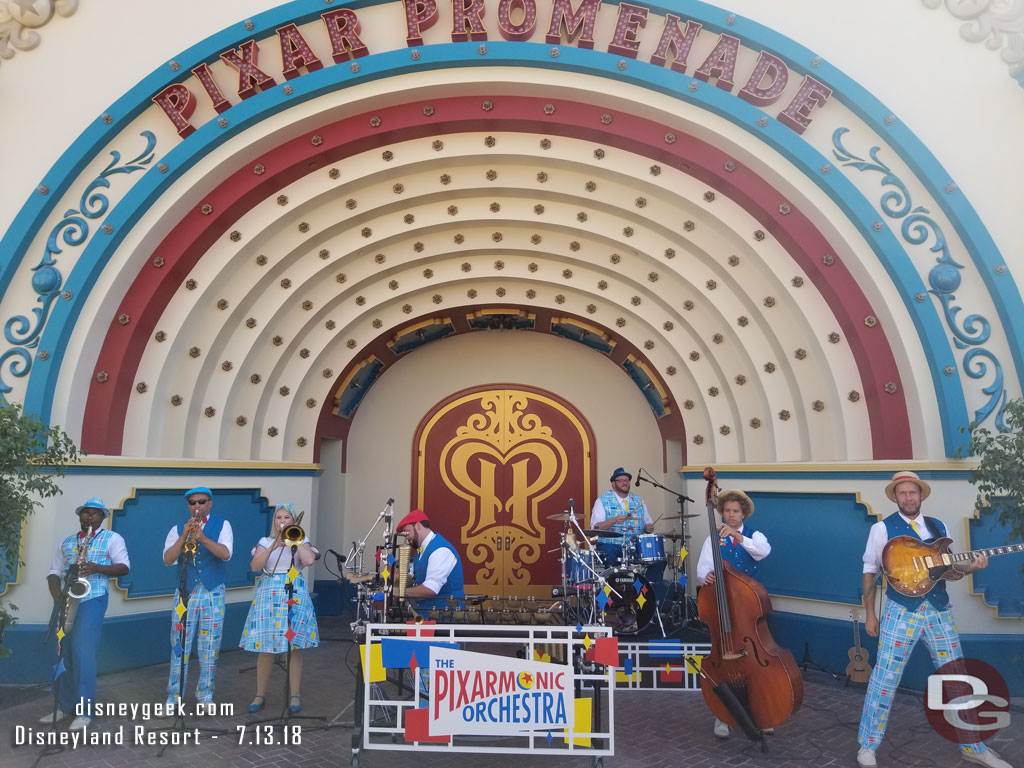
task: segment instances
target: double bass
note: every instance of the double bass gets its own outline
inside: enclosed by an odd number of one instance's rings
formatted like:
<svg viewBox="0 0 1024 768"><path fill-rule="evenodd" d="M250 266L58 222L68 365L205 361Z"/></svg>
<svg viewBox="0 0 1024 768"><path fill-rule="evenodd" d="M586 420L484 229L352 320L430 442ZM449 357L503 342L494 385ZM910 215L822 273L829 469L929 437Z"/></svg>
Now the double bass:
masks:
<svg viewBox="0 0 1024 768"><path fill-rule="evenodd" d="M714 584L701 588L698 594L698 614L710 629L711 651L703 660L700 671L702 692L708 708L722 722L740 727L750 739L763 741L762 731L781 725L801 706L803 695L802 678L792 654L778 645L769 632L766 618L772 609L768 593L758 581L723 561L717 538L715 515L717 488L715 470L708 466L703 472L707 483L706 499L711 536L715 578Z"/></svg>

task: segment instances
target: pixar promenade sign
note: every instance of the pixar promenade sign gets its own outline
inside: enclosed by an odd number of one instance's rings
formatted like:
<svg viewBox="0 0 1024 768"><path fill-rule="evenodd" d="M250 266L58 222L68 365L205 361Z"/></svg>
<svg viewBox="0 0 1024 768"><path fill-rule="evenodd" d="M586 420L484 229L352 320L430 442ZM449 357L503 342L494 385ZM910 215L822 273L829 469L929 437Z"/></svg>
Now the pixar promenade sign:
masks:
<svg viewBox="0 0 1024 768"><path fill-rule="evenodd" d="M325 58L337 64L387 50L425 45L498 39L602 50L625 59L640 59L714 85L737 96L765 111L779 102L783 108L773 116L796 133L802 133L812 121L812 112L827 103L833 90L808 74L797 83L785 61L770 52L746 47L740 37L706 31L701 23L670 13L655 17L649 8L624 2L615 5L593 0L550 0L545 8L540 0L453 0L447 5L437 0L404 0L359 10L373 18L374 28L365 32L357 10L342 7L323 13L317 21L284 24L276 29L276 36L248 40L219 54L219 59L193 67L189 77L160 89L151 99L173 124L180 138L185 138L197 128L191 120L199 99L218 113L279 83L325 67ZM443 19L450 33L432 29ZM376 51L366 40L378 41Z"/></svg>

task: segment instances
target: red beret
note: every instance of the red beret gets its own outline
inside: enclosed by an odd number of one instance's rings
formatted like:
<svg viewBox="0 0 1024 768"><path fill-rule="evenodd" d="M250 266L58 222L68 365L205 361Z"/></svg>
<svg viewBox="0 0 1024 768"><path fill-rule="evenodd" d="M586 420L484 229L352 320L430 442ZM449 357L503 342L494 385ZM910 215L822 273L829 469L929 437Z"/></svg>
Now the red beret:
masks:
<svg viewBox="0 0 1024 768"><path fill-rule="evenodd" d="M429 519L424 512L418 509L413 510L400 520L395 531L401 531L406 525L413 524L417 522L429 522Z"/></svg>

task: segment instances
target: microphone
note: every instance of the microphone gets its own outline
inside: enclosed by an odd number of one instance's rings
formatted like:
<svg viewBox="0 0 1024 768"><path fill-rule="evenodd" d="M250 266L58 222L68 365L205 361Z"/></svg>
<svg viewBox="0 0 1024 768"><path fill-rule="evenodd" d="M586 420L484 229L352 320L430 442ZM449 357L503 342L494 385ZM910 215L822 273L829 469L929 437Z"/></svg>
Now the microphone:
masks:
<svg viewBox="0 0 1024 768"><path fill-rule="evenodd" d="M340 567L346 561L346 557L340 554L332 549L328 549L326 553L331 554L336 558L336 564Z"/></svg>
<svg viewBox="0 0 1024 768"><path fill-rule="evenodd" d="M571 497L568 501L568 507L570 516L574 516L574 501Z"/></svg>
<svg viewBox="0 0 1024 768"><path fill-rule="evenodd" d="M637 474L637 478L635 484L636 487L639 487L641 483L641 478L640 473L642 472L642 468L639 468Z"/></svg>
<svg viewBox="0 0 1024 768"><path fill-rule="evenodd" d="M393 506L394 502L394 498L389 498L386 503L384 507L379 514L379 517L391 517L391 510Z"/></svg>

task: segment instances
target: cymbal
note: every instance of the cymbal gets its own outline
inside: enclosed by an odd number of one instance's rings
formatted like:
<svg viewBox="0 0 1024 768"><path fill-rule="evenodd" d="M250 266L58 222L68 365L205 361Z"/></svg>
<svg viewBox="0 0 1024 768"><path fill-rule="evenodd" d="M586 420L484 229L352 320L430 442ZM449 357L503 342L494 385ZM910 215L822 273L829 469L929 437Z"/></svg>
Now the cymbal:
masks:
<svg viewBox="0 0 1024 768"><path fill-rule="evenodd" d="M343 575L349 582L356 584L364 583L368 581L372 580L376 577L374 573L364 574L358 574L347 572Z"/></svg>
<svg viewBox="0 0 1024 768"><path fill-rule="evenodd" d="M671 519L694 518L702 515L699 513L686 513L688 514L677 515L671 516Z"/></svg>
<svg viewBox="0 0 1024 768"><path fill-rule="evenodd" d="M560 514L550 515L546 518L549 520L562 521L568 521L572 519L568 513L558 513ZM576 516L576 520L582 520L582 517Z"/></svg>
<svg viewBox="0 0 1024 768"><path fill-rule="evenodd" d="M672 540L674 541L684 539L688 539L692 537L688 534L684 535L679 533L665 533L661 535L666 539Z"/></svg>

